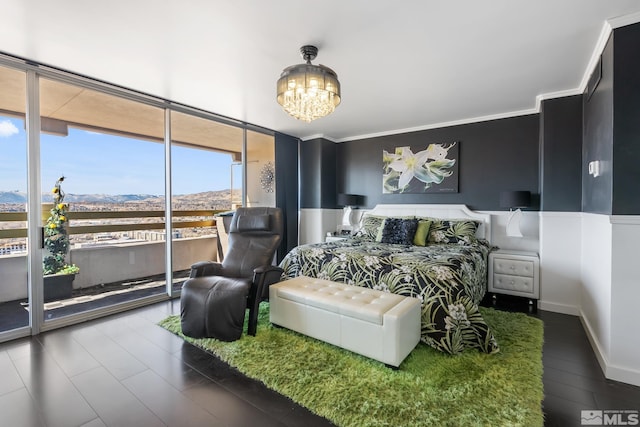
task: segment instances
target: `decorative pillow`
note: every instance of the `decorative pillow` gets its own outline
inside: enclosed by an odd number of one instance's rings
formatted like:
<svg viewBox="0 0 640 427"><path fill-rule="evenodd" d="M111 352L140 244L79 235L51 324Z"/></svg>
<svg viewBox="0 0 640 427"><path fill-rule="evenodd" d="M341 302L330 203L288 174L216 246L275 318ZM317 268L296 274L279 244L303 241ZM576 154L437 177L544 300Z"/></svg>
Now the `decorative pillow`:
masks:
<svg viewBox="0 0 640 427"><path fill-rule="evenodd" d="M375 241L378 230L383 223L386 217L382 216L370 215L365 215L362 220L362 224L360 228L355 235L356 237L360 237L367 240Z"/></svg>
<svg viewBox="0 0 640 427"><path fill-rule="evenodd" d="M384 218L377 231L375 237L375 241L378 242L382 242L382 235L384 227L384 224L387 219L415 219L415 217L413 216L401 216L399 217L382 217Z"/></svg>
<svg viewBox="0 0 640 427"><path fill-rule="evenodd" d="M418 225L418 219L387 218L384 222L381 238L381 242L384 243L410 245L412 244Z"/></svg>
<svg viewBox="0 0 640 427"><path fill-rule="evenodd" d="M475 235L479 224L477 221L471 220L449 220L433 219L433 221L430 228L428 240L429 243L453 243L468 244L476 241Z"/></svg>
<svg viewBox="0 0 640 427"><path fill-rule="evenodd" d="M428 220L419 220L415 235L413 240L413 244L419 246L426 246L426 242L432 222Z"/></svg>

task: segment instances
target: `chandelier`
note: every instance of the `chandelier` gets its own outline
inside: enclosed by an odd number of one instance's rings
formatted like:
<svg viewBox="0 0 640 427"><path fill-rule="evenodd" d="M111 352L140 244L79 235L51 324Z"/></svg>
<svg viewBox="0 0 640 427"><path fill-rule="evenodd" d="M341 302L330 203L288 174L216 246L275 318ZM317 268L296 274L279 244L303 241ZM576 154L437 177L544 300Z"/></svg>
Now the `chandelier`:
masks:
<svg viewBox="0 0 640 427"><path fill-rule="evenodd" d="M336 72L325 66L311 64L311 60L316 58L318 50L315 46L306 45L300 48L301 56L307 63L290 66L284 69L277 83L277 100L286 112L297 119L309 122L332 113L341 101L340 86Z"/></svg>

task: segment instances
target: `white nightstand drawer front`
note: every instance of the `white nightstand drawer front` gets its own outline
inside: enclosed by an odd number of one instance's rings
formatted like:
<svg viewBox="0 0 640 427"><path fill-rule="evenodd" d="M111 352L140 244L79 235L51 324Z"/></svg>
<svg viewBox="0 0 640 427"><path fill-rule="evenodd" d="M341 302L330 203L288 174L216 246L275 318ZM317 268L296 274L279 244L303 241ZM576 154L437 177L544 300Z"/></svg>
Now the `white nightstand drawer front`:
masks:
<svg viewBox="0 0 640 427"><path fill-rule="evenodd" d="M499 258L494 258L494 273L499 274L513 275L520 276L533 277L534 273L534 262L530 261Z"/></svg>
<svg viewBox="0 0 640 427"><path fill-rule="evenodd" d="M532 277L517 276L500 274L495 274L493 282L493 288L500 290L505 290L521 292L530 293L534 292L534 281Z"/></svg>

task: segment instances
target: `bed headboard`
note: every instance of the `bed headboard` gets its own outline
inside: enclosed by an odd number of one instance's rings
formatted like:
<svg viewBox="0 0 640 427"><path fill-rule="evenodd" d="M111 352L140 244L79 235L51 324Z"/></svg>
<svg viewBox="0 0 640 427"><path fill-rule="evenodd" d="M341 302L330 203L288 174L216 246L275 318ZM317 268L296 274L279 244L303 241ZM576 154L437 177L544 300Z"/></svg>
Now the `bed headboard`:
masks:
<svg viewBox="0 0 640 427"><path fill-rule="evenodd" d="M471 219L481 222L475 235L479 238L491 241L491 215L472 211L466 205L460 204L378 204L371 210L366 211L364 214L368 214L384 216L413 216L432 217L444 219Z"/></svg>

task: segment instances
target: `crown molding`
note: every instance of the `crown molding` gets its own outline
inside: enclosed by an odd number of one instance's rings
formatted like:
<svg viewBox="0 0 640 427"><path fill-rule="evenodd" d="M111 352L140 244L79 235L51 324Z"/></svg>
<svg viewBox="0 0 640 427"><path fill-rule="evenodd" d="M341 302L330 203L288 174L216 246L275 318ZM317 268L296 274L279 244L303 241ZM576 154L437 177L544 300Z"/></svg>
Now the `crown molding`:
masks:
<svg viewBox="0 0 640 427"><path fill-rule="evenodd" d="M339 142L341 142L331 137L324 134L313 134L315 135L311 135L300 138L301 141L307 141L309 140L322 138L323 139L328 140L335 143Z"/></svg>
<svg viewBox="0 0 640 427"><path fill-rule="evenodd" d="M399 129L355 136L344 138L334 140L339 143L344 142L372 138L407 133L426 130L442 128L447 127L488 121L533 114L539 112L535 109L530 109L477 117L470 118L432 124L409 128Z"/></svg>
<svg viewBox="0 0 640 427"><path fill-rule="evenodd" d="M565 97L577 95L581 95L585 89L577 88L566 90L542 94L536 96L536 112L540 113L542 101L552 99Z"/></svg>
<svg viewBox="0 0 640 427"><path fill-rule="evenodd" d="M606 21L612 29L614 29L640 22L640 12L636 12L634 13L620 16L609 19Z"/></svg>
<svg viewBox="0 0 640 427"><path fill-rule="evenodd" d="M600 35L595 45L590 59L587 65L585 70L579 87L582 93L586 87L591 74L599 60L609 38L612 32L612 27L609 21L605 21L601 30Z"/></svg>
<svg viewBox="0 0 640 427"><path fill-rule="evenodd" d="M613 30L622 27L640 22L640 11L632 14L612 18L605 21L589 61L583 74L582 80L577 88L542 94L536 96L535 108L530 109L464 119L421 126L353 136L349 137L336 139L322 134L313 135L301 138L302 141L318 138L322 138L337 143L399 134L447 127L474 123L539 113L541 108L541 104L544 100L576 95L582 94L586 88L588 80L600 57Z"/></svg>

